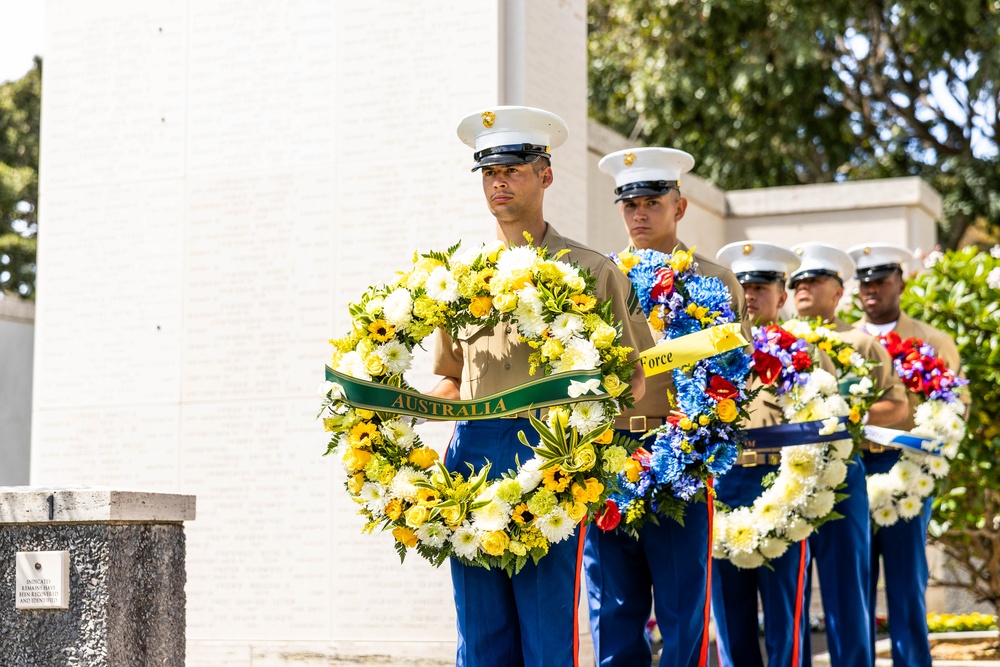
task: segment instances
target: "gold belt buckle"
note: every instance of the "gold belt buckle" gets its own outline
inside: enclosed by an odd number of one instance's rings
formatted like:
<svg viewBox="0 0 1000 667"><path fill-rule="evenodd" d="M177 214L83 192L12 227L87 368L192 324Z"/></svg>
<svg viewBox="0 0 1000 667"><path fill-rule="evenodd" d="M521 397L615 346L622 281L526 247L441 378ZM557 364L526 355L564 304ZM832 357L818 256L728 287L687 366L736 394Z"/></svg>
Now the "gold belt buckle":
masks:
<svg viewBox="0 0 1000 667"><path fill-rule="evenodd" d="M742 452L740 464L744 467L756 467L759 463L759 454L755 451L751 450Z"/></svg>
<svg viewBox="0 0 1000 667"><path fill-rule="evenodd" d="M647 420L646 416L631 416L629 423L629 430L633 433L646 431Z"/></svg>
<svg viewBox="0 0 1000 667"><path fill-rule="evenodd" d="M780 452L775 452L766 454L767 461L767 465L774 466L780 465L781 460L781 456Z"/></svg>
<svg viewBox="0 0 1000 667"><path fill-rule="evenodd" d="M886 447L880 443L870 442L869 445L869 451L872 453L881 453L885 451Z"/></svg>

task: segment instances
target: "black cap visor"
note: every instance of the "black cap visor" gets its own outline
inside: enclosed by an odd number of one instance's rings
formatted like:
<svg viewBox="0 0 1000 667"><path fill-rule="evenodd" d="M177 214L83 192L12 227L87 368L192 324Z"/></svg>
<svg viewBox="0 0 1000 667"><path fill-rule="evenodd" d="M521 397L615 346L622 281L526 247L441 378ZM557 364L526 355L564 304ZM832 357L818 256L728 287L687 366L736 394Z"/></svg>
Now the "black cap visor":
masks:
<svg viewBox="0 0 1000 667"><path fill-rule="evenodd" d="M747 271L736 274L738 281L742 284L767 284L783 282L785 279L785 274L781 272L765 271Z"/></svg>
<svg viewBox="0 0 1000 667"><path fill-rule="evenodd" d="M546 146L527 144L517 144L511 145L497 146L485 149L474 154L475 165L472 171L487 167L511 165L528 164L535 162L540 157L550 157Z"/></svg>
<svg viewBox="0 0 1000 667"><path fill-rule="evenodd" d="M798 282L808 278L823 277L833 278L843 285L843 281L836 271L824 269L810 269L792 275L790 279L790 287L794 288Z"/></svg>
<svg viewBox="0 0 1000 667"><path fill-rule="evenodd" d="M641 181L623 185L615 189L615 194L619 196L615 200L616 203L624 200L642 197L656 197L664 195L674 189L679 189L679 185L677 181Z"/></svg>
<svg viewBox="0 0 1000 667"><path fill-rule="evenodd" d="M855 277L860 282L865 283L885 278L890 276L897 272L902 273L902 269L899 263L892 263L890 264L880 265L857 270Z"/></svg>

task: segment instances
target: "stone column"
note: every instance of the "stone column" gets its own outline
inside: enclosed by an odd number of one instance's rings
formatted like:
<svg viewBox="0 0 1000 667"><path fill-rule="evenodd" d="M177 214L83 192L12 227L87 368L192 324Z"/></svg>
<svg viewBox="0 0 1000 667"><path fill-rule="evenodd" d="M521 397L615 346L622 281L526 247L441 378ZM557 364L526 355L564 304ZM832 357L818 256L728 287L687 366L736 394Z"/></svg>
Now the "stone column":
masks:
<svg viewBox="0 0 1000 667"><path fill-rule="evenodd" d="M0 487L0 628L0 654L3 664L27 666L68 666L107 667L153 665L160 667L182 667L185 662L185 542L183 522L195 519L195 496L84 488L48 487ZM69 600L67 609L20 609L15 606L17 552L69 551Z"/></svg>

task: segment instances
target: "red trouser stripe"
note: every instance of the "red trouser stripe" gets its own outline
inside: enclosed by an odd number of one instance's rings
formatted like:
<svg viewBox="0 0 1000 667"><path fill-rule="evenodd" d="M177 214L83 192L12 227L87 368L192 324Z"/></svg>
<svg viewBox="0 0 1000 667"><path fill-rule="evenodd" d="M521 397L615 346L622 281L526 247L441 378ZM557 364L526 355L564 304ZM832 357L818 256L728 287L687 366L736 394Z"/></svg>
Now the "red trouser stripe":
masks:
<svg viewBox="0 0 1000 667"><path fill-rule="evenodd" d="M713 496L709 491L713 486L714 480L710 476L706 482L706 496L708 531L708 550L704 616L703 634L699 660L699 667L707 667L709 654L709 630L711 607L711 581L712 569L714 501Z"/></svg>
<svg viewBox="0 0 1000 667"><path fill-rule="evenodd" d="M792 655L792 663L791 667L798 667L800 663L801 639L800 632L804 603L804 588L806 565L806 540L800 541L800 553L799 568L796 595L796 606L794 620L794 635Z"/></svg>
<svg viewBox="0 0 1000 667"><path fill-rule="evenodd" d="M579 667L579 610L581 579L582 562L584 553L585 537L587 526L581 521L576 564L576 570L574 598L573 627L573 663L574 667Z"/></svg>

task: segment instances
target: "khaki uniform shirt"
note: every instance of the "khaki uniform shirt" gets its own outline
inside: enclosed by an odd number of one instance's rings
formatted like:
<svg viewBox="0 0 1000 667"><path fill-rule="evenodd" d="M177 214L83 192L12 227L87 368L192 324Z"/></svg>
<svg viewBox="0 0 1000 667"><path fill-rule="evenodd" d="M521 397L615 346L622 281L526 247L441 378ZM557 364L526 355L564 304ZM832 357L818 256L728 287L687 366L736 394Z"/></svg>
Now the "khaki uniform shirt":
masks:
<svg viewBox="0 0 1000 667"><path fill-rule="evenodd" d="M876 388L885 390L879 399L905 401L907 391L895 371L891 357L878 340L864 332L836 318L830 326L844 341L848 343L862 356L881 364L872 371L872 380Z"/></svg>
<svg viewBox="0 0 1000 667"><path fill-rule="evenodd" d="M937 354L956 375L961 375L961 363L957 347L949 335L923 322L916 320L901 312L893 330L904 340L912 337L916 337L933 346ZM915 411L920 399L915 392L906 391L909 408L908 418L892 427L904 431L911 431L915 426L913 418ZM864 328L868 318L863 318L855 326L866 335L870 335ZM962 400L967 403L969 399L968 394L962 394Z"/></svg>
<svg viewBox="0 0 1000 667"><path fill-rule="evenodd" d="M529 375L529 356L533 349L520 340L514 323L502 323L495 327L471 326L463 328L455 341L443 330L436 330L435 351L433 369L436 374L461 379L460 394L463 400L476 399L518 386L538 377ZM596 277L594 296L600 301L611 299L614 319L622 325L621 345L633 348L630 359L637 359L639 353L652 346L648 325L630 282L613 261L603 255L561 235L549 223L544 238L537 243L547 246L550 255L568 248L563 260L576 263Z"/></svg>
<svg viewBox="0 0 1000 667"><path fill-rule="evenodd" d="M636 416L644 416L648 418L660 418L659 422L648 422L642 431L659 426L674 408L667 396L675 393L672 377L672 371L666 371L653 376L646 376L646 388L644 398L636 403L633 408L624 412L616 421L616 428L628 430L630 426L630 418ZM731 297L731 305L738 322L742 324L744 337L750 341L750 330L742 286L731 271L696 253L694 259L698 266L697 273L702 276L719 278L728 289ZM661 333L649 327L653 342L658 342ZM679 250L689 250L683 243L678 243Z"/></svg>

